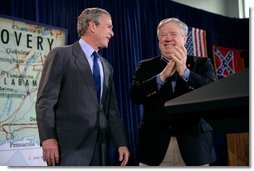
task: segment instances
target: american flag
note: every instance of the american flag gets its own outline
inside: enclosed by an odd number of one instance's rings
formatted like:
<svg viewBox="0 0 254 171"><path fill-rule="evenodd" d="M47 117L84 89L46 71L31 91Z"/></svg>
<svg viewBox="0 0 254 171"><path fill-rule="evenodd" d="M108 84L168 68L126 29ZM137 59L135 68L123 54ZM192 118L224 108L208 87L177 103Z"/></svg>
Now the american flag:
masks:
<svg viewBox="0 0 254 171"><path fill-rule="evenodd" d="M195 28L189 28L188 32L188 36L187 41L185 46L187 50L188 55L200 57L207 57L207 50L206 35L206 31L201 29Z"/></svg>

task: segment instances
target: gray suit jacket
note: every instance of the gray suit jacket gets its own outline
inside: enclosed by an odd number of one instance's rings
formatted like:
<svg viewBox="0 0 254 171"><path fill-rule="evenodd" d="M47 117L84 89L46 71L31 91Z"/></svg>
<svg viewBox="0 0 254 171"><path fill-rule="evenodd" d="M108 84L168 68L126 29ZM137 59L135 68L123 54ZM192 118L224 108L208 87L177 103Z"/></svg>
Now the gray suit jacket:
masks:
<svg viewBox="0 0 254 171"><path fill-rule="evenodd" d="M50 138L54 138L58 140L60 152L60 165L89 165L92 158L97 136L99 129L102 144L103 158L103 164L106 165L107 155L106 151L108 151L107 146L108 137L112 136L117 147L122 146L127 146L127 139L123 123L119 115L118 106L113 81L113 70L111 65L103 58L101 58L104 73L103 92L101 102L102 103L98 105L95 87L91 70L88 62L78 42L68 46L55 48L49 53L45 61L37 96L36 109L38 128L41 142Z"/></svg>

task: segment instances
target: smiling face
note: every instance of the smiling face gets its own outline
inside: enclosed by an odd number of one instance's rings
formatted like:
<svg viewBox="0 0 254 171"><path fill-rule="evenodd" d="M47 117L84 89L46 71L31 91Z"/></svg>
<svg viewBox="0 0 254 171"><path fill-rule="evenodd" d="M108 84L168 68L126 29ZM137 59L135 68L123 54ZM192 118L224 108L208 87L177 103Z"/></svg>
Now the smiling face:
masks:
<svg viewBox="0 0 254 171"><path fill-rule="evenodd" d="M107 48L108 46L109 40L114 36L113 29L112 21L110 16L105 14L102 14L101 16L101 20L100 24L96 25L94 31L94 39L96 43L96 47L99 49L103 48Z"/></svg>
<svg viewBox="0 0 254 171"><path fill-rule="evenodd" d="M166 23L160 27L158 34L159 46L162 56L166 57L167 59L171 60L170 54L174 48L176 46L180 47L185 45L187 38L183 33L178 23L174 22L168 22L170 23Z"/></svg>

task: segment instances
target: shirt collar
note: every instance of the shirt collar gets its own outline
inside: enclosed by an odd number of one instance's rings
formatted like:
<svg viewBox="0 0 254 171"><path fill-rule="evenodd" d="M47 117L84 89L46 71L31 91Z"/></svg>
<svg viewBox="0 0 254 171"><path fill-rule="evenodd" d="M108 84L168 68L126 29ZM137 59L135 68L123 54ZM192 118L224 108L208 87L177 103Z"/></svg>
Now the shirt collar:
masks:
<svg viewBox="0 0 254 171"><path fill-rule="evenodd" d="M95 51L87 42L82 39L81 40L80 38L79 43L83 51L87 57L90 57L93 53Z"/></svg>

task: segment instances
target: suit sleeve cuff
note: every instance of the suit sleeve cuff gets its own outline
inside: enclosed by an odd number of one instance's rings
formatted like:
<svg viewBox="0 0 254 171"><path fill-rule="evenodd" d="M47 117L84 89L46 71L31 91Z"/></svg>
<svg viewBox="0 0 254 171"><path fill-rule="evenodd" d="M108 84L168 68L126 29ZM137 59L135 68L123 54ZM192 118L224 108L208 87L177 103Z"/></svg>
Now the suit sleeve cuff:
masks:
<svg viewBox="0 0 254 171"><path fill-rule="evenodd" d="M161 80L160 75L159 77L159 73L156 77L156 81L158 90L160 90L163 85L164 85L166 81Z"/></svg>
<svg viewBox="0 0 254 171"><path fill-rule="evenodd" d="M183 80L187 82L189 80L190 70L187 68L185 71L183 76L182 77Z"/></svg>

